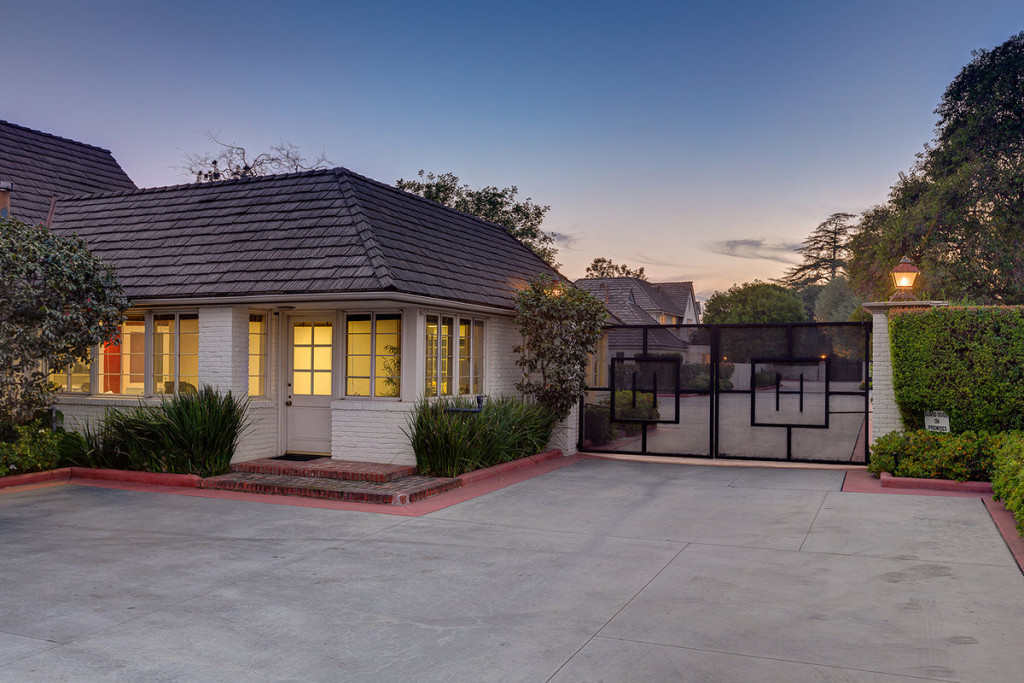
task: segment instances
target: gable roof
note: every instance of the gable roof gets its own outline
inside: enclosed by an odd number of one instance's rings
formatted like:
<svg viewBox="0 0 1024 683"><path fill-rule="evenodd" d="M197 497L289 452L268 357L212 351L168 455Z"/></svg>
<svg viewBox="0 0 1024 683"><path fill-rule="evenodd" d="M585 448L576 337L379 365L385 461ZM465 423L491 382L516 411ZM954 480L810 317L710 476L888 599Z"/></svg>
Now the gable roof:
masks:
<svg viewBox="0 0 1024 683"><path fill-rule="evenodd" d="M343 168L68 198L58 202L52 229L59 232L75 232L87 241L92 252L116 268L119 279L130 299L217 297L364 292L397 292L512 309L515 290L540 272L562 280L560 275L501 227L343 169Z"/></svg>
<svg viewBox="0 0 1024 683"><path fill-rule="evenodd" d="M11 181L13 185L11 196L11 217L33 224L44 221L49 211L51 198L86 193L136 189L135 185L114 159L108 150L24 127L0 120L0 180Z"/></svg>
<svg viewBox="0 0 1024 683"><path fill-rule="evenodd" d="M666 282L654 283L653 286L660 292L676 303L681 310L686 311L688 306L687 302L691 302L695 314L699 313L696 297L692 281L680 281L678 282Z"/></svg>
<svg viewBox="0 0 1024 683"><path fill-rule="evenodd" d="M671 298L657 289L647 281L631 277L610 277L606 278L583 278L575 281L575 285L591 293L604 303L610 312L628 324L657 324L657 320L653 319L650 313L656 311L662 312L681 317L685 315L685 304L682 308Z"/></svg>

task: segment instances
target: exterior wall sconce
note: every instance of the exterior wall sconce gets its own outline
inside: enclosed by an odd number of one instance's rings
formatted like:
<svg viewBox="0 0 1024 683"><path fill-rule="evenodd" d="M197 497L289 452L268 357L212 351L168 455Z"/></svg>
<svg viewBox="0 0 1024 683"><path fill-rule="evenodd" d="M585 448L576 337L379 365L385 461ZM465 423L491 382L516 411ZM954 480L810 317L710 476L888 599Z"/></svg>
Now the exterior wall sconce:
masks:
<svg viewBox="0 0 1024 683"><path fill-rule="evenodd" d="M890 301L917 301L916 297L912 294L913 285L920 271L905 255L900 262L891 272L896 291L890 299Z"/></svg>

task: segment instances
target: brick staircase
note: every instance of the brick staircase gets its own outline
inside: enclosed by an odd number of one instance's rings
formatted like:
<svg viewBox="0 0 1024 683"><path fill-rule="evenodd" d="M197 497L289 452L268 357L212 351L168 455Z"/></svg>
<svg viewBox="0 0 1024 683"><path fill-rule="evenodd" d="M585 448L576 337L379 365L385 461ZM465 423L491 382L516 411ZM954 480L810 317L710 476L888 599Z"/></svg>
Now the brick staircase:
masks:
<svg viewBox="0 0 1024 683"><path fill-rule="evenodd" d="M261 459L232 464L229 474L204 479L199 482L200 488L264 494L300 496L322 499L385 504L408 504L458 487L461 483L455 479L431 477L418 475L415 467L351 461L336 460L326 457L286 456L277 458Z"/></svg>

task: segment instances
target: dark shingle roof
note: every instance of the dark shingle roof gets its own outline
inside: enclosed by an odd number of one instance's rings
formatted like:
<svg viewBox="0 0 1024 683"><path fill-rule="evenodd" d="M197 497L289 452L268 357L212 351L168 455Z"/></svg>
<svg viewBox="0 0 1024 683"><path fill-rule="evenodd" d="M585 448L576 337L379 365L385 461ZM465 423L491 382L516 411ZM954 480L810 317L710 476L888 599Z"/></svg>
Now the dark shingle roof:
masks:
<svg viewBox="0 0 1024 683"><path fill-rule="evenodd" d="M108 150L34 130L0 120L0 180L12 181L11 216L31 224L44 221L48 213L52 197L58 197L88 193L135 189L135 185L120 167Z"/></svg>
<svg viewBox="0 0 1024 683"><path fill-rule="evenodd" d="M604 303L610 312L627 324L657 324L648 312L658 311L682 317L685 313L685 309L646 281L630 277L611 277L609 278L584 278L575 281L575 285L591 293Z"/></svg>
<svg viewBox="0 0 1024 683"><path fill-rule="evenodd" d="M76 232L88 242L92 251L117 269L119 279L131 299L393 291L511 309L516 288L538 273L562 277L500 227L338 167L327 170L79 197L59 201L53 225L55 231Z"/></svg>
<svg viewBox="0 0 1024 683"><path fill-rule="evenodd" d="M673 282L653 283L654 288L676 303L677 307L684 311L687 309L687 301L693 301L695 315L699 315L699 311L693 286L692 281L680 281L678 282Z"/></svg>

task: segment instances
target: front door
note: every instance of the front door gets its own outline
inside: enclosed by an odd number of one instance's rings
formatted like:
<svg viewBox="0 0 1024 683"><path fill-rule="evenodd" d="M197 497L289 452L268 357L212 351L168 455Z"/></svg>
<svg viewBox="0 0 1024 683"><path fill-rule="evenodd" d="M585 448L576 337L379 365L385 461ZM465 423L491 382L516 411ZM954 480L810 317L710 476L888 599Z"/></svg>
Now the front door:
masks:
<svg viewBox="0 0 1024 683"><path fill-rule="evenodd" d="M286 416L287 451L295 453L330 454L331 430L331 415L330 404L334 395L334 317L290 316L288 320L288 349L285 410Z"/></svg>

